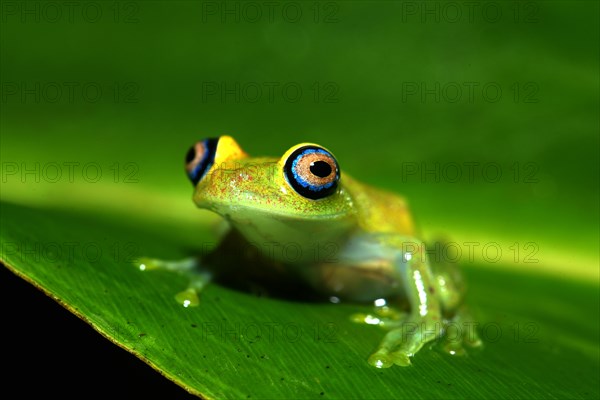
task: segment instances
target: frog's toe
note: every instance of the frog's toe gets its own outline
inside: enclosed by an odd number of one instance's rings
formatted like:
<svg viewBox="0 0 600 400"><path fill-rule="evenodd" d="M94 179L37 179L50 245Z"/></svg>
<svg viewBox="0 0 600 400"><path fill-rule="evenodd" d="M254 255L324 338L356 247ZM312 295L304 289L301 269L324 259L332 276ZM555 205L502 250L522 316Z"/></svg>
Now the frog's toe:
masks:
<svg viewBox="0 0 600 400"><path fill-rule="evenodd" d="M199 305L199 298L196 289L190 287L185 290L178 293L175 296L176 301L185 307L195 307Z"/></svg>
<svg viewBox="0 0 600 400"><path fill-rule="evenodd" d="M149 258L150 257L141 257L134 260L134 265L142 271L153 270L155 270L161 268L163 263L161 260Z"/></svg>
<svg viewBox="0 0 600 400"><path fill-rule="evenodd" d="M463 343L470 348L479 348L483 347L483 343L482 341L477 334L474 334L473 337L468 337L468 335L464 338Z"/></svg>
<svg viewBox="0 0 600 400"><path fill-rule="evenodd" d="M394 365L394 361L387 352L379 351L369 356L368 363L372 366L378 368L388 368Z"/></svg>
<svg viewBox="0 0 600 400"><path fill-rule="evenodd" d="M351 321L358 323L370 325L376 325L382 328L389 330L396 329L402 326L403 321L395 318L388 318L373 314L355 313L350 316Z"/></svg>
<svg viewBox="0 0 600 400"><path fill-rule="evenodd" d="M393 364L404 367L409 366L411 365L410 356L406 353L401 351L397 351L397 352L392 353Z"/></svg>
<svg viewBox="0 0 600 400"><path fill-rule="evenodd" d="M466 355L466 352L462 345L462 342L449 341L445 341L447 342L444 342L441 348L444 353L451 355L459 356L463 356Z"/></svg>

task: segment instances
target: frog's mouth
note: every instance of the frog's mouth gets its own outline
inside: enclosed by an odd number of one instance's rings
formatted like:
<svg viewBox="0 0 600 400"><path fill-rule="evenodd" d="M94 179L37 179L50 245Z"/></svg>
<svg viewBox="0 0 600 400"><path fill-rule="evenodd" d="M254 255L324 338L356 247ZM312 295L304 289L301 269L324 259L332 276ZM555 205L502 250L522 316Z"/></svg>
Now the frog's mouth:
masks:
<svg viewBox="0 0 600 400"><path fill-rule="evenodd" d="M219 202L211 201L198 204L200 208L207 209L223 217L228 223L242 232L247 232L250 237L268 237L274 240L293 237L304 236L302 240L311 235L319 237L337 235L341 232L347 230L356 225L355 214L343 210L333 213L303 213L288 209L283 210L272 207L260 207L252 205L241 205L228 202Z"/></svg>
<svg viewBox="0 0 600 400"><path fill-rule="evenodd" d="M208 186L205 191L198 188L193 200L199 208L207 209L216 213L227 219L236 220L251 220L255 218L272 219L283 221L319 221L324 224L356 218L356 210L350 197L343 190L333 196L317 200L311 200L295 196L285 189L263 191L259 190L249 190L245 188L241 190L234 190L226 198L221 190Z"/></svg>
<svg viewBox="0 0 600 400"><path fill-rule="evenodd" d="M231 222L248 221L258 219L284 221L290 223L305 221L309 221L320 222L324 224L336 223L345 220L354 220L354 215L344 211L333 213L313 214L309 213L295 212L288 210L280 210L276 208L266 208L248 205L238 205L227 203L208 202L206 203L200 203L197 207L209 210L218 214L222 217Z"/></svg>

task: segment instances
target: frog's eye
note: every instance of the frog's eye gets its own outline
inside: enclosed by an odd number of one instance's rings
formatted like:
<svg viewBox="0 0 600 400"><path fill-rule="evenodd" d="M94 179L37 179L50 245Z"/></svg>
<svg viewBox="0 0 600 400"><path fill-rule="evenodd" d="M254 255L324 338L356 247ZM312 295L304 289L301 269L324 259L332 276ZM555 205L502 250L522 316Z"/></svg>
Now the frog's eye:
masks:
<svg viewBox="0 0 600 400"><path fill-rule="evenodd" d="M305 197L311 199L320 199L328 196L332 194L336 191L338 182L340 178L340 172L335 158L327 151L317 146L310 145L301 147L292 152L285 162L284 168L284 172L288 182L296 192Z"/></svg>
<svg viewBox="0 0 600 400"><path fill-rule="evenodd" d="M219 138L209 138L197 143L188 150L186 157L186 171L189 178L193 183L195 185L202 179L211 167L213 165Z"/></svg>

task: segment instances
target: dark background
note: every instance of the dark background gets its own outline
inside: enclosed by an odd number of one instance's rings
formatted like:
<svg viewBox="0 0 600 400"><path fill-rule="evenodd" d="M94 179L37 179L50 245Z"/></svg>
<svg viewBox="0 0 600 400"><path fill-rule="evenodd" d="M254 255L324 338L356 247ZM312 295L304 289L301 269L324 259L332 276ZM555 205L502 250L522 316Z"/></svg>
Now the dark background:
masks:
<svg viewBox="0 0 600 400"><path fill-rule="evenodd" d="M5 268L0 268L0 300L4 306L0 339L4 345L2 353L2 362L7 373L1 389L4 394L19 393L23 396L41 398L53 395L71 399L86 397L105 398L196 398L168 380L137 358L102 337L95 331L43 293Z"/></svg>

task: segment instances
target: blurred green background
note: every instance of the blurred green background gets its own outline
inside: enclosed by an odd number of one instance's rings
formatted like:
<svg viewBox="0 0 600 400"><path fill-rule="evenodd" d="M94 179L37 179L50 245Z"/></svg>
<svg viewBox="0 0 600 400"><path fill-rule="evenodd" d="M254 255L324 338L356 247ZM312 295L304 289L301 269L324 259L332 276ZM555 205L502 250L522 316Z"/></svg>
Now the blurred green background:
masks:
<svg viewBox="0 0 600 400"><path fill-rule="evenodd" d="M593 283L597 293L599 257L599 37L599 3L591 1L487 2L340 1L336 2L95 1L85 2L2 1L0 7L0 141L2 201L95 214L149 231L165 230L186 248L198 248L195 232L213 216L196 209L191 200L192 188L183 171L183 158L190 145L203 137L230 134L252 155L279 155L296 143L312 140L334 151L343 173L405 195L425 236L445 235L458 243L463 252L459 261L466 267L518 270ZM572 317L593 332L598 330L597 304ZM557 312L557 322L571 309L557 304L539 313ZM492 299L500 304L512 301L509 287L505 295ZM524 291L542 288L530 279L523 282ZM494 278L478 272L471 275L490 285ZM472 259L464 243L476 243ZM35 221L25 221L23 226L36 231ZM563 293L575 297L578 290L571 288Z"/></svg>
<svg viewBox="0 0 600 400"><path fill-rule="evenodd" d="M291 2L275 4L256 2L84 2L80 3L2 2L1 66L2 200L130 214L131 209L170 221L195 223L202 215L190 201L191 187L182 170L183 156L190 145L200 138L230 133L252 155L278 155L300 141L315 141L335 152L344 173L406 195L425 233L446 232L458 242L499 243L503 261L512 260L516 268L541 269L587 279L598 279L599 147L598 2L476 2L472 4L435 2ZM527 253L539 263L523 262ZM486 261L486 255L477 250L475 256Z"/></svg>

